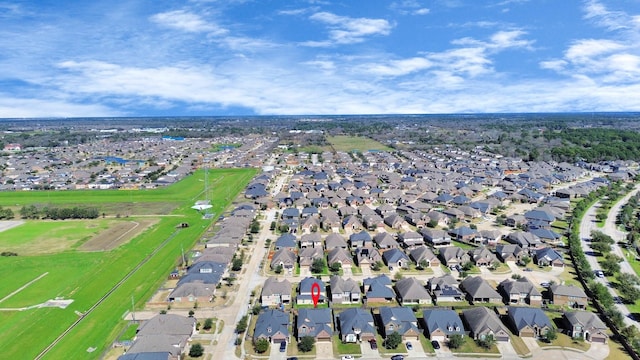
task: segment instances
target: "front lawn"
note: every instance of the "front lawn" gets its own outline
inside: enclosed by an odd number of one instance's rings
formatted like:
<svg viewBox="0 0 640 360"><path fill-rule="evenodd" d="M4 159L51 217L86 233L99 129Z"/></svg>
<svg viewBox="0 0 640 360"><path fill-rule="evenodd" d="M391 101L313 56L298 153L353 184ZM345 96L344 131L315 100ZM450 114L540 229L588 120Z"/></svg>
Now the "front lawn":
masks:
<svg viewBox="0 0 640 360"><path fill-rule="evenodd" d="M404 353L405 355L407 352L407 350L403 343L400 343L396 349L388 349L384 347L384 338L380 335L378 334L377 336L378 350L381 355L388 354Z"/></svg>
<svg viewBox="0 0 640 360"><path fill-rule="evenodd" d="M362 355L360 343L343 343L337 334L333 336L332 341L333 351L334 355L338 356L345 355Z"/></svg>
<svg viewBox="0 0 640 360"><path fill-rule="evenodd" d="M549 343L542 341L538 341L539 347L559 346L565 348L571 348L583 351L587 351L590 347L590 343L582 340L575 340L565 334L557 333L557 339Z"/></svg>
<svg viewBox="0 0 640 360"><path fill-rule="evenodd" d="M457 349L452 352L457 353L474 353L489 354L499 354L499 350L495 344L490 347L492 348L487 349L478 345L475 340L470 337L466 336L465 335L463 344Z"/></svg>
<svg viewBox="0 0 640 360"><path fill-rule="evenodd" d="M524 342L522 338L511 334L510 337L510 341L514 349L518 355L523 356L531 353L530 349L527 346Z"/></svg>

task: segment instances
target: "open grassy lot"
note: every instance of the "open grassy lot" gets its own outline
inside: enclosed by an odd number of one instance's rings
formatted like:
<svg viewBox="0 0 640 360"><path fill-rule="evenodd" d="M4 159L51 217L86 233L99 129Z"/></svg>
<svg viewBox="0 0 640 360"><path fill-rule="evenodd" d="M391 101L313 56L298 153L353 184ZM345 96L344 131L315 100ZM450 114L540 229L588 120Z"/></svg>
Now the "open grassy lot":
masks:
<svg viewBox="0 0 640 360"><path fill-rule="evenodd" d="M391 151L392 149L372 139L364 137L348 136L334 136L330 137L327 137L327 141L333 146L336 151L340 151L349 152L356 151L363 152L371 150L378 150Z"/></svg>
<svg viewBox="0 0 640 360"><path fill-rule="evenodd" d="M190 208L196 200L205 198L202 193L204 173L198 172L192 176L167 188L142 191L90 191L5 193L0 198L0 204L87 204L128 203L132 197L139 204L172 203L181 204L167 216L159 217L156 225L149 227L126 243L110 251L86 252L74 250L38 255L0 258L0 271L5 275L0 292L2 298L47 271L46 276L1 303L2 308L30 306L57 297L75 300L67 309L43 308L24 311L0 311L0 345L6 358L34 358L81 316L81 321L43 358L50 359L74 358L97 359L127 324L121 318L131 307L132 296L138 306L147 300L175 266L182 248L188 249L198 240L211 222ZM215 190L211 196L214 213L219 215L255 174L253 169L209 170L209 177ZM189 222L189 228L176 228L181 222ZM53 224L66 225L65 220ZM104 297L103 301L96 306L97 302Z"/></svg>

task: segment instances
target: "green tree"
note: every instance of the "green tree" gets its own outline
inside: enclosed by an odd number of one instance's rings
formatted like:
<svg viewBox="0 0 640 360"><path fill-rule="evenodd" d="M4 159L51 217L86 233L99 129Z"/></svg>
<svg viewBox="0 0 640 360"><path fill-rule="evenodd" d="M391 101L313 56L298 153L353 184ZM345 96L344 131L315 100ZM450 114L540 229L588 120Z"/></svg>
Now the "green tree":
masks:
<svg viewBox="0 0 640 360"><path fill-rule="evenodd" d="M283 269L283 265L281 264L279 264L279 266L278 264L274 270L275 273L278 274L282 273Z"/></svg>
<svg viewBox="0 0 640 360"><path fill-rule="evenodd" d="M302 352L308 352L312 350L314 345L315 345L315 338L312 336L303 336L298 343L298 349Z"/></svg>
<svg viewBox="0 0 640 360"><path fill-rule="evenodd" d="M547 332L545 335L545 338L547 342L551 342L557 339L558 336L555 328L551 327Z"/></svg>
<svg viewBox="0 0 640 360"><path fill-rule="evenodd" d="M600 262L603 269L607 276L611 276L620 271L620 263L623 259L614 254L610 254L612 253L606 255L604 260Z"/></svg>
<svg viewBox="0 0 640 360"><path fill-rule="evenodd" d="M399 333L394 331L394 332L388 335L385 340L384 339L383 346L387 349L397 349L397 348L402 341L402 337Z"/></svg>
<svg viewBox="0 0 640 360"><path fill-rule="evenodd" d="M448 341L448 345L450 349L458 349L463 344L464 340L462 335L458 334L454 334L450 336Z"/></svg>
<svg viewBox="0 0 640 360"><path fill-rule="evenodd" d="M321 273L324 271L326 264L324 258L316 258L318 259L314 259L310 268L311 272L316 274Z"/></svg>
<svg viewBox="0 0 640 360"><path fill-rule="evenodd" d="M206 330L210 330L213 326L213 320L212 318L208 318L204 320L203 329Z"/></svg>
<svg viewBox="0 0 640 360"><path fill-rule="evenodd" d="M607 243L603 242L592 242L590 246L593 250L603 255L609 253L611 250L611 245Z"/></svg>
<svg viewBox="0 0 640 360"><path fill-rule="evenodd" d="M490 349L494 345L496 341L493 335L488 335L483 338L480 338L476 340L476 343L480 346L486 349Z"/></svg>
<svg viewBox="0 0 640 360"><path fill-rule="evenodd" d="M241 270L243 263L243 259L239 257L237 257L232 260L232 265L231 270L233 271L237 271Z"/></svg>
<svg viewBox="0 0 640 360"><path fill-rule="evenodd" d="M269 342L268 340L264 338L260 338L254 342L254 348L256 352L261 354L266 352L269 348Z"/></svg>
<svg viewBox="0 0 640 360"><path fill-rule="evenodd" d="M336 262L334 263L333 263L329 266L329 270L333 273L337 273L342 269L342 265L340 263Z"/></svg>
<svg viewBox="0 0 640 360"><path fill-rule="evenodd" d="M244 315L239 321L236 326L236 330L235 328L236 333L243 333L246 331L248 323L248 316L246 315Z"/></svg>
<svg viewBox="0 0 640 360"><path fill-rule="evenodd" d="M204 350L203 346L199 343L194 343L191 347L189 352L189 356L192 357L196 357L194 358L200 357L204 354Z"/></svg>

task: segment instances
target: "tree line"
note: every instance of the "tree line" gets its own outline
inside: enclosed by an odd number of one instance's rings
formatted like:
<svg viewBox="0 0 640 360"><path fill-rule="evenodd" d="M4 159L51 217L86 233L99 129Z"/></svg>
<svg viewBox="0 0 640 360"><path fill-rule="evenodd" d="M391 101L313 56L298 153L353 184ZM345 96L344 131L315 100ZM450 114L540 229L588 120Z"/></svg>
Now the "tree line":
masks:
<svg viewBox="0 0 640 360"><path fill-rule="evenodd" d="M20 214L23 219L48 219L55 220L78 219L95 219L99 217L99 212L97 208L93 207L81 207L77 206L69 208L51 207L47 207L39 208L34 205L26 205L21 208Z"/></svg>

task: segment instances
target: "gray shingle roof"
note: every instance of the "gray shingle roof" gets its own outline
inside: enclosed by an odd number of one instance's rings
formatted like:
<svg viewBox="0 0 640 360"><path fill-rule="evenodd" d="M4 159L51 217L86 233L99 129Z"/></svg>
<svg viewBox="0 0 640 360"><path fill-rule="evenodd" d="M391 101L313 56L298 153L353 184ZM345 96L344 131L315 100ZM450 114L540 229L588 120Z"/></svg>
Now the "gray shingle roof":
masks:
<svg viewBox="0 0 640 360"><path fill-rule="evenodd" d="M461 319L457 313L453 310L447 309L434 309L432 310L425 310L423 313L423 317L426 327L430 333L438 329L444 332L448 336L455 334L459 334L464 335L464 327Z"/></svg>

